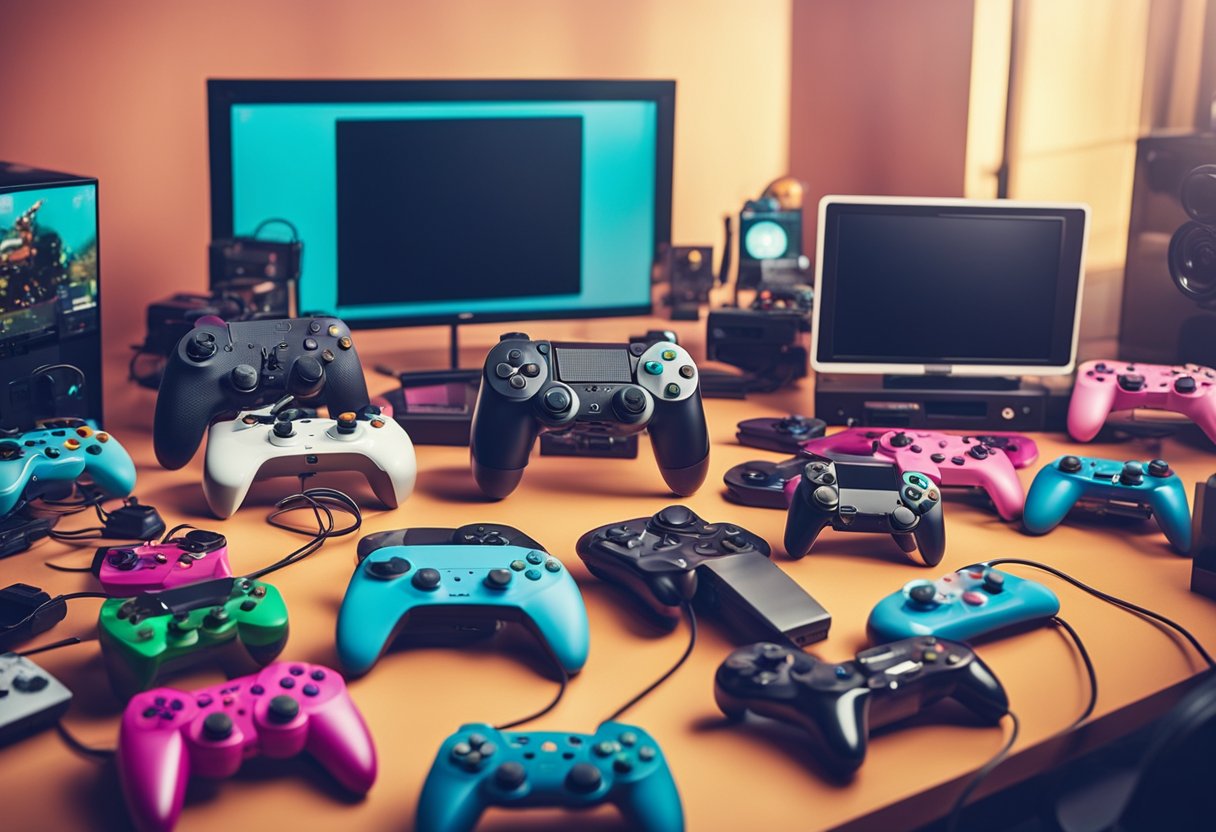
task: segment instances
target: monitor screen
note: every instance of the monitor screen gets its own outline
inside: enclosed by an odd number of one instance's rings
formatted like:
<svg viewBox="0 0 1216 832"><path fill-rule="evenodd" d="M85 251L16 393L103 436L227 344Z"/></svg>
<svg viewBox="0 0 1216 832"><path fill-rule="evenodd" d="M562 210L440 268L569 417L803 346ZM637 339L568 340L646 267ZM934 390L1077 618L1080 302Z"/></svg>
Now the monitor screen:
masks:
<svg viewBox="0 0 1216 832"><path fill-rule="evenodd" d="M212 228L215 238L248 233L267 218L287 218L297 229L305 248L297 302L301 310L334 313L356 327L647 313L651 307L651 269L658 245L670 242L674 82L533 81L212 81L208 85L211 128Z"/></svg>
<svg viewBox="0 0 1216 832"><path fill-rule="evenodd" d="M1088 208L1082 205L1042 205L1010 201L924 200L826 196L821 204L812 362L817 370L866 373L1059 374L1070 372L1075 358Z"/></svg>

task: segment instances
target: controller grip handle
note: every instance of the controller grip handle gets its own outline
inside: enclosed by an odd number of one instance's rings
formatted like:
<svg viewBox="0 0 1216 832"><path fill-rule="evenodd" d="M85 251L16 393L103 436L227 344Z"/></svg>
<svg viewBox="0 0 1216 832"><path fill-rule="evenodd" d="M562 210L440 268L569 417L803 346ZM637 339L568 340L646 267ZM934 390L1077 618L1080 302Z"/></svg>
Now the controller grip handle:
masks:
<svg viewBox="0 0 1216 832"><path fill-rule="evenodd" d="M973 655L965 676L961 677L953 696L957 701L986 721L996 724L1009 710L1007 695L998 679L978 657Z"/></svg>
<svg viewBox="0 0 1216 832"><path fill-rule="evenodd" d="M678 402L664 402L656 396L653 415L647 427L652 441L652 449L664 480L672 491L679 496L692 496L703 483L708 471L710 446L708 430L699 389L688 398Z"/></svg>
<svg viewBox="0 0 1216 832"><path fill-rule="evenodd" d="M810 491L813 486L803 478L798 484L790 501L784 536L785 548L790 557L796 559L803 557L809 552L821 530L830 522L827 512L812 505Z"/></svg>
<svg viewBox="0 0 1216 832"><path fill-rule="evenodd" d="M117 756L121 784L133 825L140 832L171 832L180 816L190 772L189 757L181 731L149 730L133 727L124 716Z"/></svg>
<svg viewBox="0 0 1216 832"><path fill-rule="evenodd" d="M494 391L488 378L483 378L473 414L470 436L470 456L472 471L477 484L485 495L495 499L504 498L514 491L521 479L540 428L533 414L530 400L507 400Z"/></svg>

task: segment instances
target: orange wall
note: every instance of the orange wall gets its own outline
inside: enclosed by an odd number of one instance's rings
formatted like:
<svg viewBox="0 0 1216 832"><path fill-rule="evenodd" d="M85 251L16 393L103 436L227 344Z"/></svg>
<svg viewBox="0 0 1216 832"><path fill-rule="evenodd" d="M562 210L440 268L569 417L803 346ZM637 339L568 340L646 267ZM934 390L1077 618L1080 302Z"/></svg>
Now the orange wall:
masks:
<svg viewBox="0 0 1216 832"><path fill-rule="evenodd" d="M808 184L807 245L813 245L818 198L829 193L934 196L963 196L972 41L973 0L848 0L795 0L792 11L790 170Z"/></svg>
<svg viewBox="0 0 1216 832"><path fill-rule="evenodd" d="M790 2L749 3L732 0L619 0L600 3L569 0L354 0L213 0L206 2L136 0L84 3L65 0L7 4L2 18L6 35L0 55L0 158L97 176L101 179L103 305L109 349L122 350L142 338L145 303L179 289L201 289L205 284L205 245L210 237L204 80L209 77L532 77L673 78L678 82L673 239L685 243L719 243L721 217L785 171L788 131Z"/></svg>

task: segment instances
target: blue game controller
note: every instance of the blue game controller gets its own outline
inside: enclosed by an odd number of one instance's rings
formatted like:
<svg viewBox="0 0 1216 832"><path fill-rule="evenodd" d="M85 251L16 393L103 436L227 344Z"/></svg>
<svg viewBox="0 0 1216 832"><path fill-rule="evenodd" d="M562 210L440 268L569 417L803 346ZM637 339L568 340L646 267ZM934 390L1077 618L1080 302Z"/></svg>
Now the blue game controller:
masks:
<svg viewBox="0 0 1216 832"><path fill-rule="evenodd" d="M1043 467L1035 477L1027 494L1023 522L1025 529L1032 534L1044 534L1055 528L1077 503L1091 503L1107 513L1124 513L1154 519L1173 547L1180 554L1188 554L1191 547L1191 518L1184 484L1165 460L1124 461L1066 455Z"/></svg>
<svg viewBox="0 0 1216 832"><path fill-rule="evenodd" d="M356 567L337 618L337 651L344 669L353 676L367 673L397 636L411 634L442 639L445 634L459 640L462 635L492 634L501 622L519 622L532 631L569 675L576 673L585 665L589 649L589 626L584 603L577 584L560 561L543 551L536 543L511 527L486 525L454 530L426 529L377 533L361 540L358 550L364 560ZM436 531L443 536L443 542L434 542Z"/></svg>
<svg viewBox="0 0 1216 832"><path fill-rule="evenodd" d="M76 419L62 419L45 423L44 427L0 440L0 517L7 515L25 499L38 496L40 489L55 483L70 484L87 473L101 492L110 497L126 497L134 489L136 481L135 466L126 450L109 433L95 430L83 421Z"/></svg>
<svg viewBox="0 0 1216 832"><path fill-rule="evenodd" d="M871 612L867 624L871 641L877 644L919 636L929 636L965 642L998 631L1051 618L1059 612L1059 600L1051 590L1039 583L978 564L945 575L935 581L913 580L901 590L882 599Z"/></svg>
<svg viewBox="0 0 1216 832"><path fill-rule="evenodd" d="M466 832L474 828L485 808L559 807L579 810L611 802L618 807L631 829L647 832L681 832L685 824L678 790L658 743L640 728L616 722L604 722L593 735L550 732L501 732L486 724L466 724L444 742L427 777L418 803L416 832Z"/></svg>

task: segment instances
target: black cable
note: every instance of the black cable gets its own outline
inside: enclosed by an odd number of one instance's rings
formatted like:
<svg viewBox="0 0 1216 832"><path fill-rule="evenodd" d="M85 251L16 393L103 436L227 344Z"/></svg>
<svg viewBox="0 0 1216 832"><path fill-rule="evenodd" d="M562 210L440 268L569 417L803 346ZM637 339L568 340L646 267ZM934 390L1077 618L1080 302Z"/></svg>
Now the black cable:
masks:
<svg viewBox="0 0 1216 832"><path fill-rule="evenodd" d="M1014 712L1006 711L1012 723L1012 729L1008 738L1002 747L975 774L956 799L947 817L946 826L946 832L956 832L962 811L968 799L989 775L1006 759L1013 747L1019 734L1020 726L1019 720Z"/></svg>
<svg viewBox="0 0 1216 832"><path fill-rule="evenodd" d="M1090 698L1087 706L1079 717L1074 720L1065 730L1070 731L1081 725L1092 713L1096 705L1098 694L1098 683L1095 669L1090 656L1076 630L1058 615L1051 618L1050 621L1063 629L1071 638L1086 668L1090 686Z"/></svg>
<svg viewBox="0 0 1216 832"><path fill-rule="evenodd" d="M16 653L19 657L26 657L72 645L82 643L86 640L73 636L59 641Z"/></svg>
<svg viewBox="0 0 1216 832"><path fill-rule="evenodd" d="M312 534L309 541L268 566L244 576L250 579L257 579L304 559L322 547L328 539L352 534L362 526L362 516L358 505L346 493L330 488L311 488L302 490L279 501L266 520L270 525L298 534ZM281 516L305 508L312 510L317 527L314 533L279 520ZM335 509L351 516L353 520L349 525L341 527L337 526L334 514ZM301 486L305 478L301 476Z"/></svg>
<svg viewBox="0 0 1216 832"><path fill-rule="evenodd" d="M655 690L670 678L683 666L694 650L697 640L697 620L692 607L688 601L682 601L681 606L689 626L690 635L687 647L679 658L665 673L609 716L604 721L615 721L627 711Z"/></svg>
<svg viewBox="0 0 1216 832"><path fill-rule="evenodd" d="M1028 566L1039 569L1053 575L1102 600L1146 618L1154 620L1171 628L1185 638L1200 655L1209 667L1216 668L1216 661L1190 632L1180 625L1165 616L1109 594L1090 586L1071 576L1053 567L1034 561L1016 558L1000 558L986 562L986 566L993 566L1009 564Z"/></svg>
<svg viewBox="0 0 1216 832"><path fill-rule="evenodd" d="M87 745L71 734L62 722L56 722L56 728L60 736L67 745L75 751L86 756L107 760L113 757L116 753L116 749L108 748L98 748Z"/></svg>
<svg viewBox="0 0 1216 832"><path fill-rule="evenodd" d="M290 221L284 218L274 217L261 221L255 228L251 236L256 239L262 230L267 226L273 224L281 224L287 226L290 230L292 234L292 238L290 242L299 242L299 236L298 228Z"/></svg>
<svg viewBox="0 0 1216 832"><path fill-rule="evenodd" d="M92 598L107 599L111 597L104 593L87 591L64 594L53 597L39 605L23 618L16 622L10 624L0 625L0 632L16 629L31 621L34 617L44 610L54 605L81 598Z"/></svg>
<svg viewBox="0 0 1216 832"><path fill-rule="evenodd" d="M495 726L495 730L502 731L508 730L533 721L552 711L562 699L566 691L569 677L565 669L555 658L554 665L558 671L560 681L558 691L552 700L541 709L525 717L503 724Z"/></svg>
<svg viewBox="0 0 1216 832"><path fill-rule="evenodd" d="M44 566L53 570L58 571L72 573L77 573L92 572L92 566L71 567L59 565L48 561L49 562L44 562Z"/></svg>

